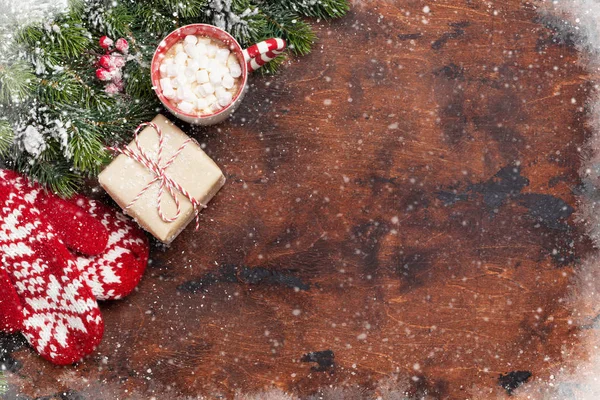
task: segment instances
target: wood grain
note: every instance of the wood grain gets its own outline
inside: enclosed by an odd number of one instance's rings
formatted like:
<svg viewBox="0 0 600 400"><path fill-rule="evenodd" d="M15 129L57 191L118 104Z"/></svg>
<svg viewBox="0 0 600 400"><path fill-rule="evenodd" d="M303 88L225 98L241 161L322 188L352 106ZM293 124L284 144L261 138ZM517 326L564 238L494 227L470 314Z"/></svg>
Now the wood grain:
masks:
<svg viewBox="0 0 600 400"><path fill-rule="evenodd" d="M14 346L2 357L13 365L9 380L23 395L40 396L71 390L88 398L119 396L170 398L196 395L222 398L276 387L305 397L331 385L360 387L365 397L383 380L407 391L410 398L460 399L468 396L474 386L489 394L510 388L519 370L539 377L561 362L561 350L576 345L575 330L567 321L571 312L563 305L579 260L591 250L590 242L573 221L580 147L586 138L584 103L590 86L571 43L558 40L551 27L542 25L532 7L519 0L481 2L443 0L430 4L431 12L425 15L422 1L388 2L382 0L355 7L344 20L316 24L320 41L311 55L291 62L279 76L256 77L240 111L229 122L209 129L183 127L200 141L226 174L229 181L203 214L201 231L186 230L168 249L154 247L151 265L137 292L123 301L103 304L107 335L96 354L73 368L59 368L42 361L25 346Z"/></svg>

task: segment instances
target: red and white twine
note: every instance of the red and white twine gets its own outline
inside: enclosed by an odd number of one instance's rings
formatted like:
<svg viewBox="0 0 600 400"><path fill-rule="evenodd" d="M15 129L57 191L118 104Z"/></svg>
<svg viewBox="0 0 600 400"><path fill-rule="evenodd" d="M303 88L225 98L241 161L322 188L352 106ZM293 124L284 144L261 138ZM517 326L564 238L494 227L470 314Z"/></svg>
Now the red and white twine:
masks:
<svg viewBox="0 0 600 400"><path fill-rule="evenodd" d="M124 155L136 161L144 166L154 174L154 178L135 196L125 208L126 210L132 207L155 182L159 182L158 201L157 208L160 218L165 222L171 223L178 219L181 213L180 203L177 192L181 193L184 197L188 199L192 205L194 210L196 221L196 230L199 230L199 213L201 208L206 208L206 206L198 201L187 191L167 174L167 170L184 149L193 140L189 137L168 160L164 165L162 159L162 154L164 146L164 134L158 125L152 122L146 122L139 125L134 132L134 140L138 150L134 150L127 146L122 148L112 147L108 147L108 149ZM139 142L139 131L147 125L155 129L159 137L159 144L156 160L152 159L141 146ZM176 214L172 217L167 217L163 211L162 204L162 199L165 189L170 194L174 201L176 206Z"/></svg>

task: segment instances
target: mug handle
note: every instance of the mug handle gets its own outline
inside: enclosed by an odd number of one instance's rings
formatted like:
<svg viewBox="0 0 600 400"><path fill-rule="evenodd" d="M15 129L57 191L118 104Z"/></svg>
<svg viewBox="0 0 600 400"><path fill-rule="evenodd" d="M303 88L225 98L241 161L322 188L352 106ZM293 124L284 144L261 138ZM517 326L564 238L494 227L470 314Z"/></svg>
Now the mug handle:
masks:
<svg viewBox="0 0 600 400"><path fill-rule="evenodd" d="M243 54L246 62L248 71L251 72L255 71L265 64L273 59L283 52L287 46L285 40L278 38L272 38L253 45L248 48L243 50Z"/></svg>

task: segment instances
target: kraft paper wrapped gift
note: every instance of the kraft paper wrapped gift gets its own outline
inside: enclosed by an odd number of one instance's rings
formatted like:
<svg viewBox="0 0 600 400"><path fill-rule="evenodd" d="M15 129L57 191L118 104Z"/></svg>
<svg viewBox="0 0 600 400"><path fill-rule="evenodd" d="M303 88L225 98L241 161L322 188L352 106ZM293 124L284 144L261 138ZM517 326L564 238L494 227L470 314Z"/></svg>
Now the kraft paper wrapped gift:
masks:
<svg viewBox="0 0 600 400"><path fill-rule="evenodd" d="M174 222L166 222L160 217L158 204L160 181L154 182L130 207L126 208L156 176L150 169L127 155L120 154L99 174L99 183L119 205L145 229L158 239L167 244L173 241L177 236L196 216L194 206L181 192L175 191L180 203L181 214ZM199 204L206 205L225 183L225 177L213 160L205 154L195 141L190 141L166 170L166 174L189 193ZM162 166L164 166L189 138L167 118L160 114L152 120L163 132ZM149 158L156 162L159 148L159 135L153 127L147 126L139 133L138 140L140 147L148 154ZM162 196L163 217L170 218L177 214L176 203L166 187ZM136 153L138 148L134 140L127 146Z"/></svg>

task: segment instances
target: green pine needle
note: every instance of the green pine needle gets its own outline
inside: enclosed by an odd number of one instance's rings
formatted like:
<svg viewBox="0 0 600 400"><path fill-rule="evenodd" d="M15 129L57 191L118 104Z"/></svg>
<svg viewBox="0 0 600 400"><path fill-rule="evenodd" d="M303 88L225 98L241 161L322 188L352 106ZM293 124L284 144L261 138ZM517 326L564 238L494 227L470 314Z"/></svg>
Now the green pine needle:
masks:
<svg viewBox="0 0 600 400"><path fill-rule="evenodd" d="M317 38L309 25L295 14L287 10L282 10L277 6L264 7L263 12L266 14L268 23L266 32L268 37L280 37L285 39L288 43L288 47L294 54L302 56L308 54Z"/></svg>
<svg viewBox="0 0 600 400"><path fill-rule="evenodd" d="M0 371L0 396L5 395L8 390L8 383L5 376L3 372Z"/></svg>
<svg viewBox="0 0 600 400"><path fill-rule="evenodd" d="M273 74L277 72L282 65L286 62L288 58L286 54L283 54L278 56L274 59L262 66L259 70L261 74L266 75Z"/></svg>
<svg viewBox="0 0 600 400"><path fill-rule="evenodd" d="M152 98L153 92L150 82L151 82L150 71L148 67L140 65L140 64L134 61L126 64L124 72L126 87L126 92L131 96L138 98Z"/></svg>
<svg viewBox="0 0 600 400"><path fill-rule="evenodd" d="M60 61L81 55L91 45L91 38L85 29L75 23L77 22L68 18L63 21L55 21L54 24L46 26L38 25L31 25L24 28L17 32L16 39L17 43L26 46L29 51L41 57L45 57L52 56L52 62L47 65L60 65Z"/></svg>
<svg viewBox="0 0 600 400"><path fill-rule="evenodd" d="M73 166L78 170L87 174L94 174L98 173L102 165L108 158L108 156L102 141L102 136L94 125L87 124L83 124L79 121L76 121L70 126L69 131L71 138L68 145L69 147L68 151L72 158Z"/></svg>
<svg viewBox="0 0 600 400"><path fill-rule="evenodd" d="M199 16L204 10L208 1L204 0L155 0L154 3L156 5L163 5L171 14L177 18L193 18Z"/></svg>
<svg viewBox="0 0 600 400"><path fill-rule="evenodd" d="M317 38L306 18L338 18L349 10L348 0L69 0L70 10L54 19L20 28L14 34L16 44L12 53L3 55L0 67L0 155L6 165L26 174L55 192L65 196L74 194L85 178L96 175L112 155L106 149L106 145L122 145L129 142L137 125L154 117L161 106L151 85L149 66L158 43L175 28L192 23L209 23L225 28L244 48L270 37L281 37L287 41L290 50L261 68L261 74L274 73L291 54L298 56L308 54ZM95 79L98 58L105 52L98 44L98 39L105 34L115 40L123 36L129 42L130 50L123 73L124 93L109 95L105 92L105 83ZM27 135L32 133L43 135L42 147Z"/></svg>
<svg viewBox="0 0 600 400"><path fill-rule="evenodd" d="M18 156L7 165L29 176L34 180L44 185L51 191L65 197L73 196L83 182L83 176L73 170L71 165L67 160L58 158L51 162L45 159L40 158L37 162L31 163L28 158Z"/></svg>
<svg viewBox="0 0 600 400"><path fill-rule="evenodd" d="M339 18L345 15L349 10L350 6L348 0L265 0L272 4L277 4L282 8L293 10L301 15L309 17L325 19L334 18Z"/></svg>
<svg viewBox="0 0 600 400"><path fill-rule="evenodd" d="M12 127L9 121L5 120L0 120L0 156L6 156L12 145L14 136L14 132Z"/></svg>
<svg viewBox="0 0 600 400"><path fill-rule="evenodd" d="M13 65L0 65L0 102L6 104L19 103L31 94L37 81L30 64L21 61L11 64Z"/></svg>

